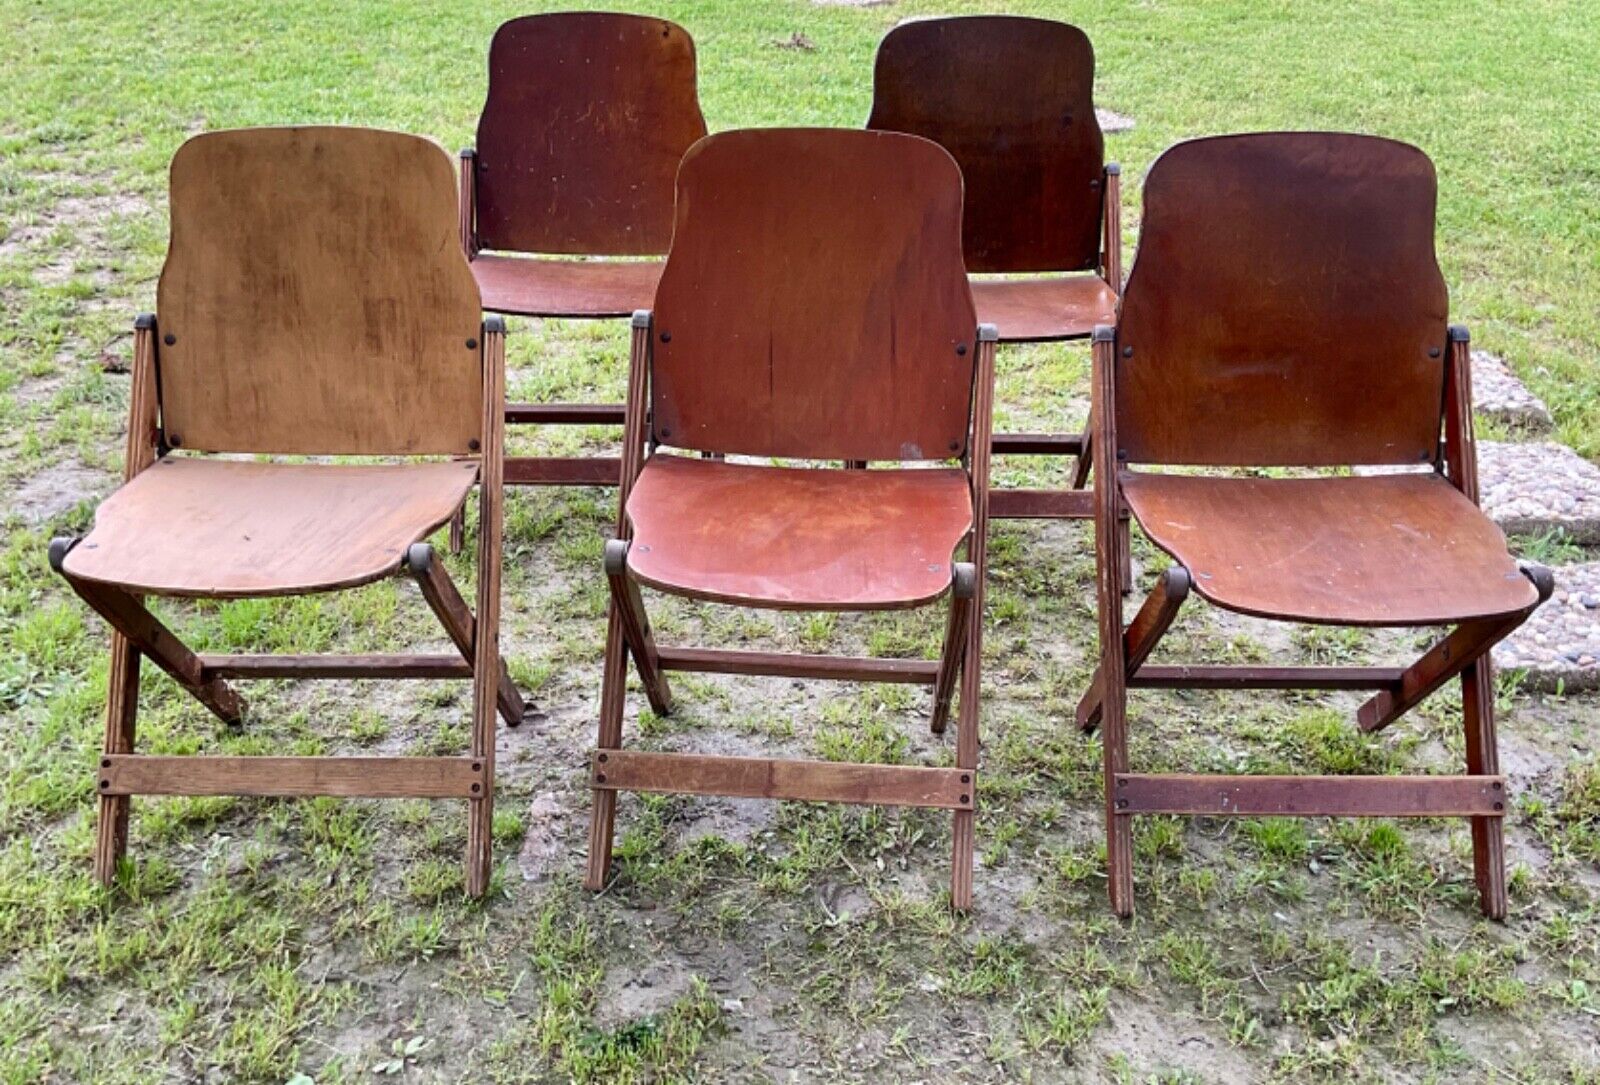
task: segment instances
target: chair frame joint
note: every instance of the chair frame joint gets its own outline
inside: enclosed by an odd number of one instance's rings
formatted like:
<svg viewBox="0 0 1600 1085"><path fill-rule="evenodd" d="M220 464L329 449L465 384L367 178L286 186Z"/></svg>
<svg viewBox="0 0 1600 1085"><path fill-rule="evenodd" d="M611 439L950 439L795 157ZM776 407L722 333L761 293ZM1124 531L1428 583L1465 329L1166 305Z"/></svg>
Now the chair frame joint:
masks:
<svg viewBox="0 0 1600 1085"><path fill-rule="evenodd" d="M626 560L631 544L630 540L618 539L611 539L606 541L604 548L603 562L605 573L609 576L618 576L623 575L626 569Z"/></svg>
<svg viewBox="0 0 1600 1085"><path fill-rule="evenodd" d="M1459 323L1449 324L1448 333L1448 338L1450 342L1470 342L1470 333L1467 325Z"/></svg>
<svg viewBox="0 0 1600 1085"><path fill-rule="evenodd" d="M1096 324L1092 334L1092 342L1114 342L1116 333L1115 325Z"/></svg>
<svg viewBox="0 0 1600 1085"><path fill-rule="evenodd" d="M63 536L52 539L49 545L48 554L49 564L53 571L64 577L68 576L64 571L64 560L82 539L82 536Z"/></svg>
<svg viewBox="0 0 1600 1085"><path fill-rule="evenodd" d="M1553 572L1550 568L1540 563L1528 561L1518 562L1519 571L1533 583L1539 595L1539 603L1534 607L1546 603L1554 592L1555 580Z"/></svg>
<svg viewBox="0 0 1600 1085"><path fill-rule="evenodd" d="M434 549L431 544L424 542L419 542L411 545L406 552L404 563L408 572L417 577L425 575L433 565L434 557Z"/></svg>

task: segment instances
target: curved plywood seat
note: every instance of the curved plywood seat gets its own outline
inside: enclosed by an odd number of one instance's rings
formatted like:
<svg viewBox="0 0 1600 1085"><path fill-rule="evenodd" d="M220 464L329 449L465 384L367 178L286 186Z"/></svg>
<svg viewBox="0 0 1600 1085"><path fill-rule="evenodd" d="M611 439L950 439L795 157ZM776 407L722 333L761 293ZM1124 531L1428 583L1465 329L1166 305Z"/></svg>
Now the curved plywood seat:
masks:
<svg viewBox="0 0 1600 1085"><path fill-rule="evenodd" d="M1536 588L1511 559L1501 530L1445 479L1434 474L1288 479L1188 476L1128 473L1121 485L1131 511L1154 542L1190 570L1195 590L1217 606L1262 617L1306 622L1374 626L1443 624L1518 612L1537 602Z"/></svg>
<svg viewBox="0 0 1600 1085"><path fill-rule="evenodd" d="M628 559L630 571L642 582L668 592L702 599L782 609L870 610L909 607L937 598L951 586L951 553L972 525L973 511L968 477L959 469L903 469L855 471L757 466L659 455L647 462L628 499L627 513L635 532Z"/></svg>
<svg viewBox="0 0 1600 1085"><path fill-rule="evenodd" d="M396 572L409 546L427 536L449 519L477 479L477 461L426 462L400 465L343 466L269 463L168 457L141 472L98 507L94 529L66 557L63 570L69 577L116 585L138 593L198 597L253 597L285 595L361 585Z"/></svg>
<svg viewBox="0 0 1600 1085"><path fill-rule="evenodd" d="M996 326L1001 342L1026 342L1053 341L1088 337L1096 325L1116 324L1118 297L1108 284L1096 274L1068 277L992 279L972 279L971 288L979 322Z"/></svg>
<svg viewBox="0 0 1600 1085"><path fill-rule="evenodd" d="M487 311L535 317L611 317L631 315L636 310L652 308L663 265L661 261L552 260L479 254L470 263L482 296L483 308Z"/></svg>

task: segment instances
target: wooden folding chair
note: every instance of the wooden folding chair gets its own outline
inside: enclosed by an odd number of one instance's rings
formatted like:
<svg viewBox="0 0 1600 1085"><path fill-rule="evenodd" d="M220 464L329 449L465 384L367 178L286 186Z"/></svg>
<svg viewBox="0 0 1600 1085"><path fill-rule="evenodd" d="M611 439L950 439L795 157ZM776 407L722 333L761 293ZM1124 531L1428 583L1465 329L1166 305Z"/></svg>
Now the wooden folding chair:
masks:
<svg viewBox="0 0 1600 1085"><path fill-rule="evenodd" d="M136 794L460 798L469 802L466 890L480 895L489 885L496 704L509 724L519 723L525 708L498 654L504 328L499 318L482 319L478 291L455 241L455 186L448 155L424 138L366 129L305 127L221 131L192 138L176 153L171 170L171 241L158 288L158 313L138 318L124 485L101 505L87 537L52 542L50 563L114 629L95 857L96 877L109 885L125 851L130 798ZM149 658L227 725L239 725L246 711L229 678L473 678L475 702L469 754L445 757L216 757L143 755L134 750L140 658ZM193 653L146 608L142 596L224 599L327 592L361 585L398 573L412 576L458 650L446 655L210 655ZM475 482L479 485L478 599L475 617L424 538L448 520ZM377 464L284 463L201 454L392 457Z"/></svg>
<svg viewBox="0 0 1600 1085"><path fill-rule="evenodd" d="M707 131L697 97L694 43L683 27L663 19L604 12L569 12L521 17L500 25L490 46L488 91L474 147L461 152L460 229L487 311L532 317L617 318L651 306L672 232L674 178L684 152ZM622 463L617 457L512 457L505 461L505 483L513 485L617 485ZM511 403L506 408L507 424L623 425L623 404ZM654 257L604 260L591 257Z"/></svg>
<svg viewBox="0 0 1600 1085"><path fill-rule="evenodd" d="M617 792L631 790L936 807L954 811L952 899L957 909L971 906L980 656L994 330L977 324L960 253L961 181L951 156L929 141L899 134L824 129L729 131L692 148L679 174L676 231L653 314L635 313L619 519L604 561L612 596L598 739L590 773L594 791L587 887L599 890L608 876ZM959 673L961 684L954 767L940 768L635 752L622 749L621 731L629 654L658 715L673 708L667 673L690 671L926 684L933 687L932 730L943 732ZM659 646L645 614L639 587L741 607L842 612L910 608L952 596L942 659L932 662ZM780 466L728 461L729 455L835 462L835 466ZM843 469L837 461L880 461L877 469ZM705 457L666 454L664 446ZM951 562L963 541L966 561Z"/></svg>
<svg viewBox="0 0 1600 1085"><path fill-rule="evenodd" d="M960 164L965 179L964 250L979 320L997 326L1001 343L1086 339L1096 325L1115 323L1121 283L1120 167L1104 161L1104 143L1093 105L1094 53L1088 37L1077 27L1048 19L986 15L915 20L901 24L884 36L877 54L869 128L918 134L942 144ZM1090 467L1089 427L1080 432L995 434L994 453L1076 456L1070 489L996 489L990 514L999 518L1092 518L1094 500L1084 488Z"/></svg>
<svg viewBox="0 0 1600 1085"><path fill-rule="evenodd" d="M1508 796L1497 762L1489 649L1526 619L1553 589L1549 571L1512 561L1500 530L1478 510L1467 330L1446 324L1449 299L1434 254L1435 173L1417 148L1380 138L1327 133L1275 133L1203 139L1176 145L1153 164L1146 181L1139 253L1125 293L1119 327L1094 332L1095 463L1101 663L1076 715L1081 727L1103 729L1110 899L1121 916L1132 912L1131 820L1135 815L1469 817L1482 910L1496 919L1506 914L1502 827ZM1361 731L1377 732L1457 676L1461 679L1467 762L1465 775L1261 777L1139 774L1129 770L1124 721L1127 688L1368 690L1371 695L1355 714ZM1454 630L1408 667L1160 666L1146 663L1191 587L1213 605L1266 619L1346 626L1454 626ZM1149 537L1175 559L1126 630L1122 623L1119 503L1125 502ZM1322 468L1365 465L1424 467L1423 472L1275 477L1134 471L1135 466Z"/></svg>

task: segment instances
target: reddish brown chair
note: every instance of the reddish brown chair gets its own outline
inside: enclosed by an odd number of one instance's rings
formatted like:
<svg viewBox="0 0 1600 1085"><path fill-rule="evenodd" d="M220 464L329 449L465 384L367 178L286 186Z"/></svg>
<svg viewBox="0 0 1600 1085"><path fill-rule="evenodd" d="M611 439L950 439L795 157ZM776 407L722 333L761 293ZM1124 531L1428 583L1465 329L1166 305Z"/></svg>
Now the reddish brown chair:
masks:
<svg viewBox="0 0 1600 1085"><path fill-rule="evenodd" d="M1154 163L1146 180L1140 245L1116 329L1097 328L1094 338L1095 461L1101 664L1076 714L1081 727L1103 729L1111 902L1120 915L1132 914L1131 819L1138 814L1469 817L1482 911L1498 919L1506 913L1502 826L1508 797L1497 764L1489 649L1526 619L1553 588L1548 570L1513 562L1500 530L1478 510L1467 332L1446 324L1448 299L1434 253L1435 175L1429 159L1415 147L1375 137L1319 133L1220 136L1179 144ZM1379 731L1458 675L1462 681L1466 775L1297 777L1153 775L1130 772L1125 737L1126 688L1368 690L1355 722L1365 732ZM1258 617L1339 626L1455 626L1454 630L1409 667L1157 666L1146 662L1191 587L1213 605ZM1123 500L1155 543L1177 560L1124 630L1117 513ZM1152 465L1222 468L1428 467L1426 472L1275 477L1134 471Z"/></svg>
<svg viewBox="0 0 1600 1085"><path fill-rule="evenodd" d="M488 92L474 148L461 153L461 238L488 311L534 317L615 318L650 307L672 234L674 178L684 152L707 131L697 98L694 44L685 29L667 20L615 13L571 12L520 17L500 26L490 46ZM509 458L504 471L507 484L616 485L622 464L615 458ZM623 424L623 404L511 404L505 409L508 424Z"/></svg>
<svg viewBox="0 0 1600 1085"><path fill-rule="evenodd" d="M216 131L185 142L171 166L171 241L158 288L158 313L137 320L124 485L99 507L91 533L51 544L50 563L114 629L95 856L97 879L110 884L125 850L131 795L320 795L459 798L469 803L466 890L481 895L490 881L495 708L513 725L525 710L498 654L504 329L498 317L483 321L477 287L454 241L456 194L449 156L415 136L363 129L310 127ZM152 660L227 725L239 725L246 711L229 678L471 678L475 681L470 753L440 757L159 756L134 753L140 658ZM284 596L351 588L401 572L413 577L458 650L444 655L198 655L146 608L142 596L219 599ZM479 487L478 601L476 618L424 539L445 522L476 482ZM358 465L264 462L211 454L388 457L392 462Z"/></svg>
<svg viewBox="0 0 1600 1085"><path fill-rule="evenodd" d="M1096 325L1115 323L1121 280L1120 169L1104 160L1103 138L1093 106L1094 53L1088 37L1077 27L1047 19L990 15L914 20L896 27L883 38L877 54L870 128L915 133L940 143L956 158L965 178L964 250L979 320L996 326L1002 343L1086 339ZM1090 518L1094 502L1083 489L1090 464L1087 427L1082 433L996 434L994 453L1077 456L1070 490L996 490L991 513L998 518Z"/></svg>
<svg viewBox="0 0 1600 1085"><path fill-rule="evenodd" d="M587 886L598 890L608 877L617 792L633 790L938 807L954 811L952 899L957 909L970 906L978 733L980 635L995 332L977 325L960 252L961 176L950 156L928 141L894 133L782 129L724 133L695 145L679 174L676 232L654 311L635 314L617 541L608 544L604 561L612 595L598 741L592 764L594 799ZM961 686L954 767L917 767L635 752L620 748L628 655L657 714L673 708L667 672L692 671L928 684L933 688L932 729L943 732L959 673ZM951 594L948 630L939 662L657 646L644 610L639 585L690 598L752 608L846 612L921 607ZM880 463L866 470L731 462L727 455ZM951 561L964 541L966 561ZM667 454L665 447L710 457Z"/></svg>

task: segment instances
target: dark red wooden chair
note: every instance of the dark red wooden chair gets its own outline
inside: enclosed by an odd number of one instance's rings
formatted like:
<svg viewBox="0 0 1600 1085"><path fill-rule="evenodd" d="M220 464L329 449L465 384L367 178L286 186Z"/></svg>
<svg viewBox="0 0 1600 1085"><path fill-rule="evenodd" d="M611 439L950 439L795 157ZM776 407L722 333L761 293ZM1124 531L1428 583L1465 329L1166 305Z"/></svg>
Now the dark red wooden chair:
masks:
<svg viewBox="0 0 1600 1085"><path fill-rule="evenodd" d="M1500 530L1478 509L1467 330L1447 324L1448 295L1434 253L1435 174L1430 160L1413 146L1373 137L1321 132L1221 136L1176 145L1153 165L1146 180L1140 245L1116 329L1096 329L1094 403L1101 664L1076 716L1084 729L1103 728L1111 901L1119 915L1132 913L1131 820L1136 814L1469 817L1482 909L1496 919L1506 914L1502 824L1509 797L1497 765L1489 649L1524 621L1553 588L1549 571L1513 561ZM1261 777L1139 774L1129 771L1124 719L1127 688L1367 690L1355 722L1366 733L1384 728L1457 676L1462 683L1467 765L1465 775ZM1347 626L1454 626L1454 630L1408 667L1163 666L1146 663L1191 587L1214 606L1276 620ZM1153 541L1175 559L1129 626L1123 628L1118 511L1123 501ZM1277 477L1135 471L1154 465L1212 468L1431 467L1411 473Z"/></svg>
<svg viewBox="0 0 1600 1085"><path fill-rule="evenodd" d="M934 143L900 134L823 129L733 131L702 140L685 158L679 177L675 237L652 313L635 313L618 534L604 555L612 597L597 748L591 765L594 802L587 885L598 890L608 877L617 792L635 790L940 807L954 811L952 899L958 909L970 906L978 733L980 638L994 332L977 324L960 250L961 181L955 162ZM668 672L697 671L926 684L933 687L932 728L943 732L958 676L961 680L955 764L947 769L627 751L620 742L629 655L657 714L672 710ZM797 655L656 645L639 587L740 607L827 611L909 608L952 597L941 661ZM729 461L733 455L819 462L861 461L878 467L780 466Z"/></svg>
<svg viewBox="0 0 1600 1085"><path fill-rule="evenodd" d="M1121 280L1120 169L1104 160L1103 136L1093 107L1094 51L1080 28L1049 19L985 15L913 20L896 27L883 38L877 54L869 128L914 133L941 143L956 159L965 177L964 250L979 320L996 326L1002 343L1086 339L1096 325L1115 324ZM991 500L995 517L1091 518L1093 499L1084 489L1090 463L1087 428L1079 433L995 434L994 453L1077 456L1070 490L997 490Z"/></svg>
<svg viewBox="0 0 1600 1085"><path fill-rule="evenodd" d="M685 29L665 19L603 12L570 12L519 17L500 26L490 46L488 91L474 147L461 154L461 236L488 311L533 317L616 318L650 307L672 234L674 179L683 153L707 131L697 98L694 44ZM621 465L614 457L550 458L508 457L504 473L507 484L616 485ZM506 410L507 424L623 424L623 404L510 403Z"/></svg>
<svg viewBox="0 0 1600 1085"><path fill-rule="evenodd" d="M208 133L185 142L171 164L171 241L158 288L158 313L137 320L124 485L99 507L91 533L51 544L51 565L114 629L95 856L96 876L109 885L125 851L131 795L321 795L459 798L469 803L466 889L481 895L490 879L495 707L514 726L525 710L498 653L504 330L499 318L482 319L478 290L455 241L457 195L448 154L415 136L355 128L272 128ZM229 678L471 678L475 681L470 752L439 757L155 756L134 752L140 659L149 658L226 724L239 725L246 711ZM145 606L143 596L222 599L330 592L399 574L412 576L458 650L446 655L200 655L185 646ZM447 521L476 482L480 491L477 616L423 539ZM214 453L383 457L395 462L355 465L243 461Z"/></svg>

